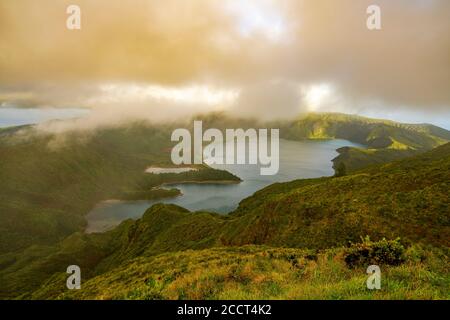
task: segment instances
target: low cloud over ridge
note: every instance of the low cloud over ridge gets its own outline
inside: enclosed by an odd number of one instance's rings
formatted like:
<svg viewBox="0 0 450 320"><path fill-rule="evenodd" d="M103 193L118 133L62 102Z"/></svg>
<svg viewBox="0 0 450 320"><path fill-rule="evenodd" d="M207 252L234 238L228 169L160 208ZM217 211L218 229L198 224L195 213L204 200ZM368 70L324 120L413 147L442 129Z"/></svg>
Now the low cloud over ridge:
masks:
<svg viewBox="0 0 450 320"><path fill-rule="evenodd" d="M132 108L145 115L145 108L163 108L174 103L193 112L208 110L231 109L246 115L289 115L304 111L323 111L364 112L373 108L398 109L441 114L449 111L450 100L450 2L446 0L355 1L351 0L249 0L249 5L243 6L241 1L130 0L126 2L116 0L76 1L82 11L82 31L70 31L65 28L66 10L71 1L33 0L16 0L0 2L0 103L64 106L80 106L105 110L108 106ZM103 88L112 84L151 86L183 89L191 87L213 88L219 92L235 92L235 99L218 100L211 104L194 101L169 101L146 99L103 103L100 98L105 99ZM369 31L366 27L366 6L376 3L382 8L382 31ZM306 88L319 88L325 84L332 88L331 96L313 108L308 104Z"/></svg>

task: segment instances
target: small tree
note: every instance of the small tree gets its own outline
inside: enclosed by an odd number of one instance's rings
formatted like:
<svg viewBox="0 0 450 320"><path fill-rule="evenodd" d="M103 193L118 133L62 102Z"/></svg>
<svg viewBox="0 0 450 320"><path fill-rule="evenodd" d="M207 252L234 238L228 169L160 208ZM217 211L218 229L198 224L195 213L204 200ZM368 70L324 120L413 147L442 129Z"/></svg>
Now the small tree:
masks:
<svg viewBox="0 0 450 320"><path fill-rule="evenodd" d="M345 176L346 174L346 167L344 163L343 162L339 162L336 167L335 170L335 176L338 177Z"/></svg>

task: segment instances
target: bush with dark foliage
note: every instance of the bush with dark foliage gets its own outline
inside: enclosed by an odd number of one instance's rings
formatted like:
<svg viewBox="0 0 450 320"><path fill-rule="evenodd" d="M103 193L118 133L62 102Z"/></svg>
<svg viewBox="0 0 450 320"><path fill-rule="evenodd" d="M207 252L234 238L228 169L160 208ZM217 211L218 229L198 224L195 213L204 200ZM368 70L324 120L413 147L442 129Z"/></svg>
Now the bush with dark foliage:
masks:
<svg viewBox="0 0 450 320"><path fill-rule="evenodd" d="M352 244L345 252L345 263L351 268L359 266L380 265L400 265L404 260L403 253L404 255L405 250L404 246L400 243L400 239L398 238L394 240L387 240L383 238L381 241L373 242L368 236L363 239L361 243Z"/></svg>

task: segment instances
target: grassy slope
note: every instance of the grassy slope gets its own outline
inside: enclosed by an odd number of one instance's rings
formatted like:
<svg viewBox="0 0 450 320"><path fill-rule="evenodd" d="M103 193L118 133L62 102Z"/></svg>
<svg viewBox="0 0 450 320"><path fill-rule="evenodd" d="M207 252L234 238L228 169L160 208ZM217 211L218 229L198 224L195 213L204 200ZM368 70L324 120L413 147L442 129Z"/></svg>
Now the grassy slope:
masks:
<svg viewBox="0 0 450 320"><path fill-rule="evenodd" d="M68 291L64 289L66 273L57 273L43 286L32 295L31 299L449 299L448 291L449 279L445 256L438 250L425 250L420 247L410 247L405 254L405 263L398 266L382 265L382 290L369 291L365 283L367 278L365 267L349 269L343 259L344 249L327 250L317 254L307 250L283 248L273 248L257 246L243 246L245 247L219 248L163 254L148 258L138 258L101 276L89 280L82 284L82 290Z"/></svg>
<svg viewBox="0 0 450 320"><path fill-rule="evenodd" d="M85 235L80 233L75 234L53 247L37 247L25 253L0 256L0 280L4 285L0 292L2 296L25 293L24 297L30 297L31 290L56 273L55 277L70 264L79 264L86 279L98 275L101 282L103 274L139 258L142 263L151 265L152 258L164 253L192 249L201 250L219 246L266 245L277 247L308 248L312 250L321 250L343 246L350 241L356 242L362 236L369 235L374 239L401 237L408 244L448 248L450 236L450 215L448 194L450 178L450 143L420 156L368 169L353 175L337 178L326 178L303 180L271 185L241 202L239 208L228 217L203 212L193 213L174 205L157 205L148 210L140 221L125 221L115 229L104 234ZM448 270L433 271L438 273L436 287L448 280ZM56 282L50 281L40 289L57 293ZM417 264L413 266L414 274L430 266ZM125 269L120 274L124 285L134 278L127 278ZM361 275L352 274L348 281L360 281ZM440 257L442 265L447 265L447 256ZM98 297L94 292L84 291L86 295ZM398 267L398 272L408 272ZM31 253L38 257L30 258Z"/></svg>

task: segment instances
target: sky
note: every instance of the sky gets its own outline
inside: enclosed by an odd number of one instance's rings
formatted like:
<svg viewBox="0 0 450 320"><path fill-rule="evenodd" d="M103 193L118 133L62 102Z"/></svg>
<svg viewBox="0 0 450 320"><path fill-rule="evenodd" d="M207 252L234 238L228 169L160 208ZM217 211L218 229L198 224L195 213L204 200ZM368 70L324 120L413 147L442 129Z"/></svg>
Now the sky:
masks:
<svg viewBox="0 0 450 320"><path fill-rule="evenodd" d="M127 0L39 0L0 0L0 107L53 108L90 108L88 125L143 118L159 121L210 111L226 110L240 116L258 117L265 120L293 117L305 112L343 112L407 122L430 122L450 129L450 0L239 0ZM367 7L373 3L381 7L381 30L371 31L366 27ZM77 4L81 10L81 30L66 29L67 6Z"/></svg>

